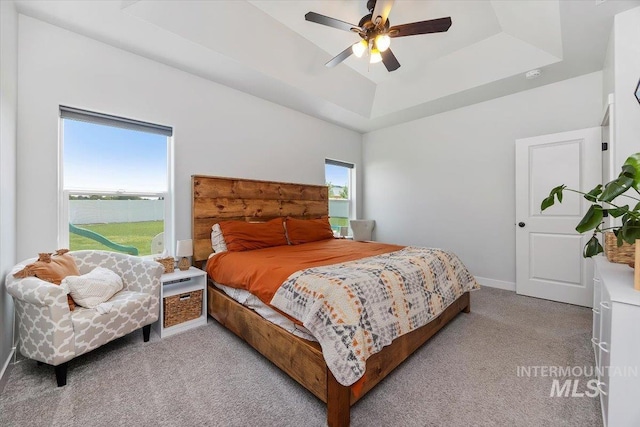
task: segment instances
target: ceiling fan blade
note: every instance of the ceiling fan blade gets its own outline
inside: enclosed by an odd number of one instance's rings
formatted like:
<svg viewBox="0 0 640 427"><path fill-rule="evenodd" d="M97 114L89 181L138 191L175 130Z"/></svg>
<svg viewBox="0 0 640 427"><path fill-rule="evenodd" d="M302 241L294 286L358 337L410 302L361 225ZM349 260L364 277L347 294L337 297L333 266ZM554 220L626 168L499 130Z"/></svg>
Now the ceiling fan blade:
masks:
<svg viewBox="0 0 640 427"><path fill-rule="evenodd" d="M391 38L432 33L447 32L452 23L450 16L445 18L442 18L405 24L394 26L389 29L388 33Z"/></svg>
<svg viewBox="0 0 640 427"><path fill-rule="evenodd" d="M332 68L339 64L349 57L352 53L352 47L350 46L343 51L339 54L326 63L325 66L328 68Z"/></svg>
<svg viewBox="0 0 640 427"><path fill-rule="evenodd" d="M372 22L380 27L383 27L387 19L394 2L394 0L377 0L374 9L372 13ZM381 20L378 24L376 21L377 17L381 17Z"/></svg>
<svg viewBox="0 0 640 427"><path fill-rule="evenodd" d="M395 56L392 52L391 49L388 49L380 53L382 58L382 61L385 66L389 72L391 72L397 70L400 66L400 64Z"/></svg>
<svg viewBox="0 0 640 427"><path fill-rule="evenodd" d="M305 16L305 20L323 25L328 26L347 31L351 31L352 28L361 29L356 25L352 24L333 18L313 12L308 12Z"/></svg>

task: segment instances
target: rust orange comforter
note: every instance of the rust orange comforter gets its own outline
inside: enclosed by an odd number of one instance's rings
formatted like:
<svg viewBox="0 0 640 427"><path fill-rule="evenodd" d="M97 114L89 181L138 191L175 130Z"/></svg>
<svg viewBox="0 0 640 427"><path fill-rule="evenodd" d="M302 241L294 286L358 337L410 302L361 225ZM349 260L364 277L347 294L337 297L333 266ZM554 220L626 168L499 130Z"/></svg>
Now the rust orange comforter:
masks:
<svg viewBox="0 0 640 427"><path fill-rule="evenodd" d="M266 304L270 304L271 300L278 289L290 275L297 271L309 268L345 262L396 251L401 249L405 246L392 245L374 242L359 242L343 239L331 239L298 245L283 246L240 252L225 252L215 255L208 261L206 269L210 277L217 283L232 287L248 290Z"/></svg>

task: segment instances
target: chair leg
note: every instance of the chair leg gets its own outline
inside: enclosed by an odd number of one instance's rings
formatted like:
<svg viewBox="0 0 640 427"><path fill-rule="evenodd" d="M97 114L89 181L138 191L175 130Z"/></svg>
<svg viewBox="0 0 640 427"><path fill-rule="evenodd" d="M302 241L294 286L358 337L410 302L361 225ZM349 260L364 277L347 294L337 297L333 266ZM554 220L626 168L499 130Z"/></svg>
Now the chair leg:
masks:
<svg viewBox="0 0 640 427"><path fill-rule="evenodd" d="M68 362L65 362L61 364L54 367L56 376L57 383L58 387L61 387L66 385L67 381L67 374Z"/></svg>
<svg viewBox="0 0 640 427"><path fill-rule="evenodd" d="M149 324L150 325L143 326L143 336L144 342L148 342L150 337L150 335L151 325Z"/></svg>

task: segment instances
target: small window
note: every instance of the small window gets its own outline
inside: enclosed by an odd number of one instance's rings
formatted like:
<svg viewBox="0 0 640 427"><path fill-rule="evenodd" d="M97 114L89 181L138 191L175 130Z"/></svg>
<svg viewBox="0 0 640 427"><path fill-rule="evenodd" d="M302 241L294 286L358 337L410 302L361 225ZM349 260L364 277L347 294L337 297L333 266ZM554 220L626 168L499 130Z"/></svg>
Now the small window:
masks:
<svg viewBox="0 0 640 427"><path fill-rule="evenodd" d="M122 252L140 256L161 253L166 247L171 252L172 230L170 150L172 128L61 106L61 208L59 238L61 247L67 247L72 250L93 249Z"/></svg>
<svg viewBox="0 0 640 427"><path fill-rule="evenodd" d="M325 180L328 187L329 199L329 209L330 223L334 232L343 234L344 235L349 226L349 220L354 217L355 205L354 207L355 193L355 168L354 164L335 160L325 159ZM345 229L340 227L348 227Z"/></svg>

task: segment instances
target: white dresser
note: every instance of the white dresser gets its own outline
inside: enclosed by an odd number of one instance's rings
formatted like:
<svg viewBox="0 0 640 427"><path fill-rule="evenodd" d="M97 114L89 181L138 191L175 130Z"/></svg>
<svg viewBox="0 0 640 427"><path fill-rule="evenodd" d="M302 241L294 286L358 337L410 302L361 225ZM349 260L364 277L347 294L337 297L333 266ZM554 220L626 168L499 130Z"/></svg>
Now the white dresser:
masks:
<svg viewBox="0 0 640 427"><path fill-rule="evenodd" d="M633 270L628 265L609 263L604 256L594 257L595 263L593 317L593 333L592 342L594 348L604 425L610 427L640 426L640 292L633 289Z"/></svg>

